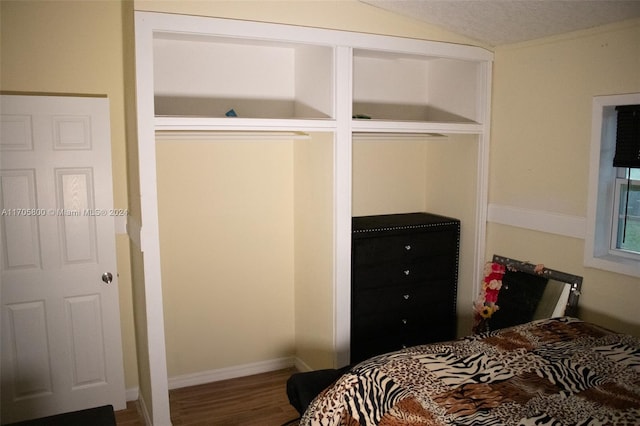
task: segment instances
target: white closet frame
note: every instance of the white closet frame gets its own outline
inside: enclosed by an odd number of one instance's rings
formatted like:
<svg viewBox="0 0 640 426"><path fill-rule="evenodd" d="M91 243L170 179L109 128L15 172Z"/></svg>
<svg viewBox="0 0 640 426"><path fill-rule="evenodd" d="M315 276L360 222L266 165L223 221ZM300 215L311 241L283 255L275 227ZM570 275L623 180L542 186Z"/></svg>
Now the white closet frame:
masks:
<svg viewBox="0 0 640 426"><path fill-rule="evenodd" d="M149 12L135 12L136 109L141 203L141 224L138 235L134 225L130 227L130 236L140 247L144 255L145 296L148 349L151 355L149 368L154 424L169 424L168 382L166 364L156 170L156 131L234 131L249 132L264 131L297 132L329 131L334 133L334 280L334 347L337 365L346 365L349 361L350 293L350 260L352 201L352 136L354 132L409 134L431 133L474 134L478 136L476 229L473 280L478 284L485 256L484 250L487 208L489 125L492 53L477 47L396 37L286 25ZM184 39L203 37L219 37L223 39L249 39L257 43L290 43L325 47L333 53L333 102L329 117L321 119L279 118L213 118L190 116L156 117L154 103L154 37L174 37ZM475 110L473 119L457 121L352 120L354 56L361 52L414 58L429 57L464 61L475 64L475 105L469 106Z"/></svg>

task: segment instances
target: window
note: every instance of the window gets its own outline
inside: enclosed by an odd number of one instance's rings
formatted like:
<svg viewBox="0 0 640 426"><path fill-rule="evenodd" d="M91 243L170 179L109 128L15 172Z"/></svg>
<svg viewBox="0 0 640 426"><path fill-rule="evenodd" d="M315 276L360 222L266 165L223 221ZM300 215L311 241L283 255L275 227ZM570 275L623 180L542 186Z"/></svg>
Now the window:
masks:
<svg viewBox="0 0 640 426"><path fill-rule="evenodd" d="M628 257L640 259L637 255L640 255L640 169L630 168L619 168L618 173L621 177L616 178L615 183L614 196L611 246L611 250L621 252L617 254L624 256L628 254L633 255ZM629 192L629 186L632 188Z"/></svg>
<svg viewBox="0 0 640 426"><path fill-rule="evenodd" d="M604 96L595 97L593 101L592 133L587 226L585 244L585 265L614 272L640 277L640 169L624 167L613 167L616 145L617 115L616 106L640 104L640 93L637 94Z"/></svg>

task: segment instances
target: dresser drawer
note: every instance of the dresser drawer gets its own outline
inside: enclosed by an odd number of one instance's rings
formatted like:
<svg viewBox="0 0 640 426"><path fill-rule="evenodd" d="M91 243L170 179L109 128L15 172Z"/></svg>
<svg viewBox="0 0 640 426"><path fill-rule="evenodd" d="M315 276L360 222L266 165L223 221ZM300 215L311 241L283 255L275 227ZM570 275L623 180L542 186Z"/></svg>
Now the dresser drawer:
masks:
<svg viewBox="0 0 640 426"><path fill-rule="evenodd" d="M371 313L360 315L353 320L352 327L353 336L359 336L365 338L372 338L379 334L387 335L394 335L398 334L407 335L429 335L431 329L437 328L443 323L450 322L454 313L453 310L441 311L434 309L427 309L408 311L388 311L383 314Z"/></svg>
<svg viewBox="0 0 640 426"><path fill-rule="evenodd" d="M414 261L420 259L427 259L447 254L455 253L457 249L456 229L450 229L436 232L421 232L413 234L372 238L355 239L353 243L353 267L375 265L381 262L393 262Z"/></svg>
<svg viewBox="0 0 640 426"><path fill-rule="evenodd" d="M352 326L352 345L351 362L358 362L374 355L397 350L417 345L453 339L455 335L455 318L453 314L436 316L425 314L426 315L405 316L391 315L382 319L364 318L363 324L357 323Z"/></svg>
<svg viewBox="0 0 640 426"><path fill-rule="evenodd" d="M374 288L395 286L421 282L428 282L445 280L454 281L457 266L455 252L451 253L443 254L431 257L427 259L417 259L402 261L382 261L376 264L365 267L354 267L352 273L352 278L353 288Z"/></svg>
<svg viewBox="0 0 640 426"><path fill-rule="evenodd" d="M366 316L374 314L384 316L391 311L408 314L414 312L427 310L431 307L451 306L455 301L455 291L451 283L436 281L432 283L420 283L420 285L400 285L392 287L387 287L359 290L354 291L352 302L352 310L355 316Z"/></svg>

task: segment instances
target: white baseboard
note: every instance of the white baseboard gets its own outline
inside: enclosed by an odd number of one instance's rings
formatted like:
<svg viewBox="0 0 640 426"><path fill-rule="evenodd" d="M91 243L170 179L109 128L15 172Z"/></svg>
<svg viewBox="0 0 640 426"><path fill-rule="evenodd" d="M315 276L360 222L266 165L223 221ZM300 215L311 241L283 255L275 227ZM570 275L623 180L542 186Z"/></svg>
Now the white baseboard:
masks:
<svg viewBox="0 0 640 426"><path fill-rule="evenodd" d="M312 369L303 361L296 357L286 357L225 368L200 372L191 374L176 376L169 378L169 389L173 389L204 384L219 381L274 371L287 368L294 367L299 371L311 371ZM143 397L139 392L139 387L126 389L126 401L138 401L141 414L146 425L152 425L151 417Z"/></svg>
<svg viewBox="0 0 640 426"><path fill-rule="evenodd" d="M225 368L205 371L177 376L169 378L168 383L169 389L174 389L219 381L229 379L241 377L268 372L293 367L296 363L293 357L285 357L276 359L247 364Z"/></svg>
<svg viewBox="0 0 640 426"><path fill-rule="evenodd" d="M130 388L125 390L125 397L127 402L139 400L139 389L140 388L136 387L134 388Z"/></svg>
<svg viewBox="0 0 640 426"><path fill-rule="evenodd" d="M175 389L184 387L197 385L262 373L293 367L300 371L311 371L312 369L305 363L298 358L288 357L231 367L177 376L169 378L169 389ZM138 387L126 389L126 401L135 401L141 399Z"/></svg>
<svg viewBox="0 0 640 426"><path fill-rule="evenodd" d="M149 411L143 397L140 395L138 399L139 407L141 414L142 414L145 425L153 425Z"/></svg>
<svg viewBox="0 0 640 426"><path fill-rule="evenodd" d="M575 238L584 239L586 235L586 217L566 215L552 212L535 210L496 204L490 204L488 207L488 221L491 222L560 235Z"/></svg>
<svg viewBox="0 0 640 426"><path fill-rule="evenodd" d="M294 363L295 368L299 371L302 372L306 372L314 370L310 367L310 366L300 359L296 357Z"/></svg>

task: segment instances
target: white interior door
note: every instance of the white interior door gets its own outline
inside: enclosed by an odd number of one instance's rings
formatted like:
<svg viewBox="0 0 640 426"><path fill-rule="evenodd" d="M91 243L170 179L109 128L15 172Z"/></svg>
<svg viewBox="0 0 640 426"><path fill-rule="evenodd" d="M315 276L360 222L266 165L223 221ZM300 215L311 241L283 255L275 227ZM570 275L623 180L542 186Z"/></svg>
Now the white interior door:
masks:
<svg viewBox="0 0 640 426"><path fill-rule="evenodd" d="M118 410L125 407L125 399L116 266L114 217L126 213L113 210L109 103L107 98L2 95L1 99L0 154L1 264L1 403L1 421L6 423L109 404ZM106 272L112 275L112 282L103 282L102 277Z"/></svg>

